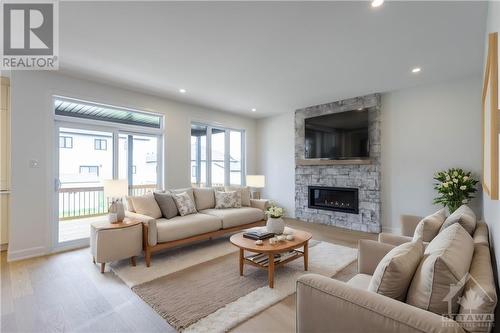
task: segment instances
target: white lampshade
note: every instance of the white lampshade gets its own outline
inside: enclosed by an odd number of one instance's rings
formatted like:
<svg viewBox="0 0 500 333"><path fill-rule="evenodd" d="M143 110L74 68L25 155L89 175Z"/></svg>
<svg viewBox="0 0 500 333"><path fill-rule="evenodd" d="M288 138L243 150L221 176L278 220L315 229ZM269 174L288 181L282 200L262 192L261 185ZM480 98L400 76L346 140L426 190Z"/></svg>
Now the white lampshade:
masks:
<svg viewBox="0 0 500 333"><path fill-rule="evenodd" d="M250 187L257 188L264 188L265 186L265 176L263 175L247 175L246 178L246 185Z"/></svg>
<svg viewBox="0 0 500 333"><path fill-rule="evenodd" d="M118 180L105 180L103 181L104 193L105 198L121 198L128 195L128 181L125 179L120 179Z"/></svg>

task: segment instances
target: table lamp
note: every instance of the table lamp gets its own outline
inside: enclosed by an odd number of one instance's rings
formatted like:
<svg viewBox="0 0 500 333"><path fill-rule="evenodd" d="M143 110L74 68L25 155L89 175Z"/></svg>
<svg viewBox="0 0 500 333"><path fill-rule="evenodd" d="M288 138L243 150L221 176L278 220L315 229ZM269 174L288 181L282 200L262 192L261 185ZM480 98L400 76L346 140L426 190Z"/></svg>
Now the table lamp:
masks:
<svg viewBox="0 0 500 333"><path fill-rule="evenodd" d="M254 189L252 192L252 198L255 199L260 199L260 191L257 189L264 188L265 186L265 176L263 175L247 175L246 178L246 185Z"/></svg>
<svg viewBox="0 0 500 333"><path fill-rule="evenodd" d="M110 214L109 218L111 223L118 223L123 221L125 216L124 206L122 200L123 197L128 195L128 181L125 179L121 179L117 180L103 180L104 193L104 197L109 200L111 200L111 204L108 209L108 212L112 214L116 214L116 221Z"/></svg>

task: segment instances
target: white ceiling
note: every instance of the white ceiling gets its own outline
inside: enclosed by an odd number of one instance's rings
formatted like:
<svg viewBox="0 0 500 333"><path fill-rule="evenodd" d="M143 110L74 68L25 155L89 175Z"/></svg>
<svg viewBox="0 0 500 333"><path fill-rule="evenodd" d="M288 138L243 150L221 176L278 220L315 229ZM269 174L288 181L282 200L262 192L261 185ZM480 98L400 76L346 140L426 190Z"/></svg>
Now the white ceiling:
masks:
<svg viewBox="0 0 500 333"><path fill-rule="evenodd" d="M484 2L387 2L375 10L366 2L132 2L108 3L60 2L60 57L62 70L140 91L254 117L261 117L374 92L383 92L471 75L480 75L483 61L484 34L487 6ZM409 71L416 66L422 67L422 72L416 75ZM185 95L178 93L179 88L188 89ZM249 110L254 107L258 109L254 114Z"/></svg>

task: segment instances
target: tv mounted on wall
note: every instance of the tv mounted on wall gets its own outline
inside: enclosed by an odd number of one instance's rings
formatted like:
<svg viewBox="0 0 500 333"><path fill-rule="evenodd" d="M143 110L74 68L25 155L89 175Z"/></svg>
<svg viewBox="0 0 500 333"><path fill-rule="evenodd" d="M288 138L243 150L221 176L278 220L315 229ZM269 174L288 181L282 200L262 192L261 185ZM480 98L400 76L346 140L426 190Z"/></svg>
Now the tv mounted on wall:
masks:
<svg viewBox="0 0 500 333"><path fill-rule="evenodd" d="M369 111L366 109L334 113L305 119L305 159L328 159L337 160L360 159L365 159L369 158L369 134L368 125L369 121L368 117Z"/></svg>

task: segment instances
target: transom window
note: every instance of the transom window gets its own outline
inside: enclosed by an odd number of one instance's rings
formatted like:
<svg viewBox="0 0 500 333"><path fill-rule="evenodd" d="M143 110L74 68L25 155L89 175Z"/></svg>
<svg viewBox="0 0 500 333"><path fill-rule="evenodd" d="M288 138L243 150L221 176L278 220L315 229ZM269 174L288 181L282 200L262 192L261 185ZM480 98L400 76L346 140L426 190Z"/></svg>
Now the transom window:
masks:
<svg viewBox="0 0 500 333"><path fill-rule="evenodd" d="M244 130L240 130L220 127L215 127L207 124L193 123L191 127L191 181L193 185L201 187L208 186L244 185L245 161L245 157Z"/></svg>

